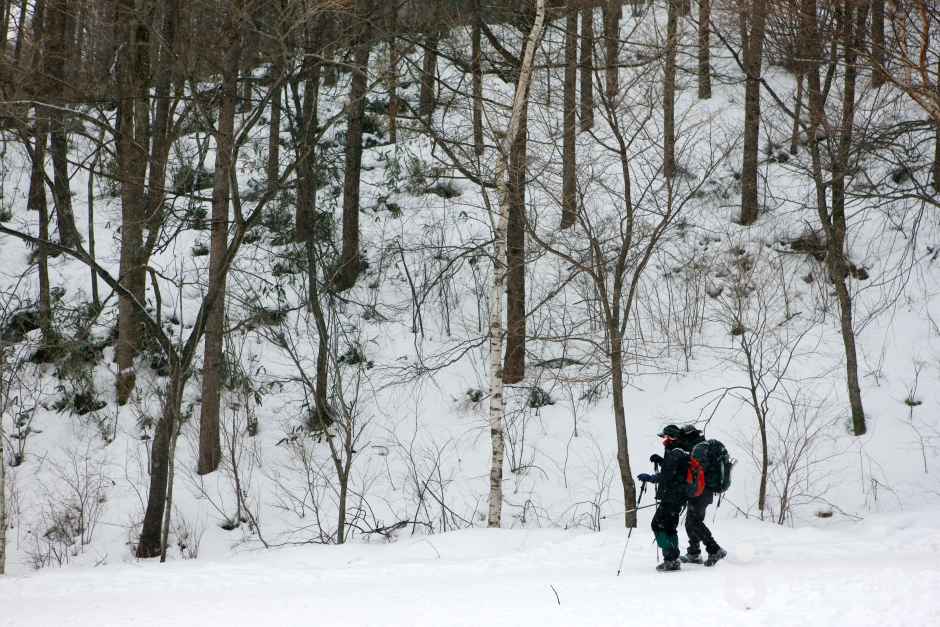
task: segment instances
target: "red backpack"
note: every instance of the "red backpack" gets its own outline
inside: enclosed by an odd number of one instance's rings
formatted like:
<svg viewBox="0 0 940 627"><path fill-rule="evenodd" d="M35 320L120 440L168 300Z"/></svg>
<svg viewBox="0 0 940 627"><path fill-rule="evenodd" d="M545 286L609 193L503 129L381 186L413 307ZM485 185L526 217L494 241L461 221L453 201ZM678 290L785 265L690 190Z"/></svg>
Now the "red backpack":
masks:
<svg viewBox="0 0 940 627"><path fill-rule="evenodd" d="M696 457L691 457L689 461L686 480L687 484L688 495L691 499L700 496L703 492L706 486L705 469Z"/></svg>

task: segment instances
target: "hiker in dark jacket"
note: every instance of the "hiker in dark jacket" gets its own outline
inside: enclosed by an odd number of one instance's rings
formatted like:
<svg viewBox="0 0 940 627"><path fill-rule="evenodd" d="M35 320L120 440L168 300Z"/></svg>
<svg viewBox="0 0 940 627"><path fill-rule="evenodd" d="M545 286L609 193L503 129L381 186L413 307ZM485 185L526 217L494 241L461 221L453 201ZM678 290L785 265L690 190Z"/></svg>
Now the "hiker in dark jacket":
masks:
<svg viewBox="0 0 940 627"><path fill-rule="evenodd" d="M704 561L705 566L712 566L728 554L718 545L705 523L707 507L713 502L714 493L706 486L700 496L690 496L688 500L685 525L689 543L687 553L679 558L684 563L702 564L701 545L705 546L708 556ZM695 445L705 441L703 434L691 424L680 428L675 425L669 425L663 429L661 436L675 437L680 447L690 454Z"/></svg>
<svg viewBox="0 0 940 627"><path fill-rule="evenodd" d="M663 572L680 570L679 549L677 529L681 512L688 498L687 475L690 455L679 446L676 437L663 435L663 442L666 449L664 456L654 454L650 459L660 468L656 474L639 474L638 479L642 482L649 482L657 484L657 498L659 503L652 521L652 527L657 543L663 552L664 561L657 566L657 570Z"/></svg>

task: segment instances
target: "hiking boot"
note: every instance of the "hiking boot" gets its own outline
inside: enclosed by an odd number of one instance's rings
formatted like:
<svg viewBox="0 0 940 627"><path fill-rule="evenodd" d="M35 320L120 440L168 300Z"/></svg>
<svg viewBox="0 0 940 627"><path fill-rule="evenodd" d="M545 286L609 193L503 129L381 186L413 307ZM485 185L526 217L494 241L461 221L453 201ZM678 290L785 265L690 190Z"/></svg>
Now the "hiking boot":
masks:
<svg viewBox="0 0 940 627"><path fill-rule="evenodd" d="M701 553L687 553L679 558L682 563L703 564Z"/></svg>
<svg viewBox="0 0 940 627"><path fill-rule="evenodd" d="M704 563L705 566L709 567L713 566L720 560L727 556L727 552L723 549L719 548L717 552L713 553L709 553L708 557Z"/></svg>
<svg viewBox="0 0 940 627"><path fill-rule="evenodd" d="M660 572L664 572L679 571L681 568L681 564L680 560L676 559L677 560L666 560L655 568Z"/></svg>

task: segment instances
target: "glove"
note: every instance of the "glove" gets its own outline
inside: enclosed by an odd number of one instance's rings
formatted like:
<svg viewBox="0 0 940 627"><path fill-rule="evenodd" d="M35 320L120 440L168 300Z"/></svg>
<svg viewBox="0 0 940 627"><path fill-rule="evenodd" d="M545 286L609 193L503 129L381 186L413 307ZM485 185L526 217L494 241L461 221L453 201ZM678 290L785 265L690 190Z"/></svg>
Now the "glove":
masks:
<svg viewBox="0 0 940 627"><path fill-rule="evenodd" d="M654 481L652 476L648 474L644 473L643 474L639 474L637 477L640 481L645 483L648 482L652 482Z"/></svg>
<svg viewBox="0 0 940 627"><path fill-rule="evenodd" d="M663 457L658 454L654 454L650 456L649 460L654 464L658 465L662 465L664 461Z"/></svg>

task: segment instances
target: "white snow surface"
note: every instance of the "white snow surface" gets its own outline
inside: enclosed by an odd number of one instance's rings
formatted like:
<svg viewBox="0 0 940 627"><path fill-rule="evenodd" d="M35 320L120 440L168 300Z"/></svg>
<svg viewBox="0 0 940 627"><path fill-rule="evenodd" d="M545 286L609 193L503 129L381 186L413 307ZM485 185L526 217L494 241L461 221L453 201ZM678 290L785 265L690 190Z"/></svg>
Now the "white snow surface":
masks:
<svg viewBox="0 0 940 627"><path fill-rule="evenodd" d="M924 626L940 624L940 532L937 510L871 516L863 522L821 522L812 527L786 528L753 520L718 521L716 536L729 541L730 556L713 568L686 565L681 573L655 573L656 553L648 530L649 514L630 540L621 576L615 574L625 534L614 530L597 533L550 530L467 530L379 545L311 546L268 551L251 551L218 560L179 561L162 565L153 562L60 570L0 579L0 626L156 626L429 625L658 625L779 625Z"/></svg>

